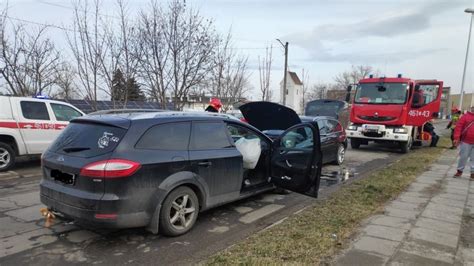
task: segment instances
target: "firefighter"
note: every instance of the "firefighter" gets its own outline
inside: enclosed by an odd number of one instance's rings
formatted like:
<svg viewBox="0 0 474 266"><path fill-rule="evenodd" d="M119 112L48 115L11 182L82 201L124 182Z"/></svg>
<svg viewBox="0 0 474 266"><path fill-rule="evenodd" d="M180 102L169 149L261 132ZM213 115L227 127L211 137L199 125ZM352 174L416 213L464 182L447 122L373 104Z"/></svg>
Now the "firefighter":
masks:
<svg viewBox="0 0 474 266"><path fill-rule="evenodd" d="M435 128L431 121L429 121L423 126L423 130L431 135L431 142L430 147L436 147L439 140L439 136L435 133Z"/></svg>
<svg viewBox="0 0 474 266"><path fill-rule="evenodd" d="M208 106L205 110L205 111L209 112L213 112L218 113L221 107L222 107L222 103L221 103L220 99L216 98L211 98L210 102Z"/></svg>
<svg viewBox="0 0 474 266"><path fill-rule="evenodd" d="M413 106L416 107L421 107L424 103L424 94L423 90L421 90L419 85L416 85L413 97Z"/></svg>
<svg viewBox="0 0 474 266"><path fill-rule="evenodd" d="M455 107L451 110L451 119L446 128L449 129L451 129L451 137L452 145L451 149L455 149L456 148L454 144L454 133L456 126L456 125L459 120L461 115L461 111Z"/></svg>

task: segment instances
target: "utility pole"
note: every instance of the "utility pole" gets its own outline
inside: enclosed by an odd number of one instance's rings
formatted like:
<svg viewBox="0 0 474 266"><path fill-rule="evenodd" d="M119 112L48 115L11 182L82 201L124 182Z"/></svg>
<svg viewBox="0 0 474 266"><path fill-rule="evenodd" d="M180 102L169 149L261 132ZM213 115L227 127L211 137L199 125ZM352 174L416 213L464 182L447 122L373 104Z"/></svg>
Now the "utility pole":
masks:
<svg viewBox="0 0 474 266"><path fill-rule="evenodd" d="M288 47L289 43L287 41L284 45L279 39L276 40L284 47L285 55L284 75L283 86L282 104L285 105L286 103L287 85L287 81L288 63Z"/></svg>
<svg viewBox="0 0 474 266"><path fill-rule="evenodd" d="M464 65L463 75L462 80L460 96L459 109L460 110L462 110L463 98L465 82L466 77L466 73L468 61L469 54L470 42L472 27L474 16L474 9L472 8L468 8L463 11L471 15L470 26L469 30L467 47Z"/></svg>

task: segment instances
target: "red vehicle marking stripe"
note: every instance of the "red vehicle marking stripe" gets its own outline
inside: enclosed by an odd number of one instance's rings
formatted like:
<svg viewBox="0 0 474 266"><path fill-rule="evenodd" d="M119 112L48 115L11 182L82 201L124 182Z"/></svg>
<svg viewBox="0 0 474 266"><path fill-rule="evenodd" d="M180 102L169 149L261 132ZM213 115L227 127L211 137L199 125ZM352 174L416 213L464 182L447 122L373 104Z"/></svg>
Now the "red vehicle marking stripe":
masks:
<svg viewBox="0 0 474 266"><path fill-rule="evenodd" d="M63 128L67 126L67 124L59 124L41 123L21 122L20 123L14 122L0 122L0 128L19 128L28 129L49 130L60 130L65 129ZM36 126L40 124L40 127Z"/></svg>

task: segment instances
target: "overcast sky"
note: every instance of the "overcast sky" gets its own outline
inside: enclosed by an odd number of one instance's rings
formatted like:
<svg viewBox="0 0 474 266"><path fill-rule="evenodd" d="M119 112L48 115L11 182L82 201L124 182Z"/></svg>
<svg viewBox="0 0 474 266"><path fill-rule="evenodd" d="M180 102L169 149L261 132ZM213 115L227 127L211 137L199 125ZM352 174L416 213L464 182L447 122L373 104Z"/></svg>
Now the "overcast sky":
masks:
<svg viewBox="0 0 474 266"><path fill-rule="evenodd" d="M186 0L189 5L199 8L202 14L213 19L219 31L225 33L231 27L236 46L242 54L249 54L249 63L253 72L251 82L257 91L258 85L258 56L264 56L266 46L274 45L272 84L276 92L283 74L283 51L276 38L289 42L289 69L296 72L301 76L302 69L309 73L310 83L325 82L332 82L335 75L349 69L351 65L371 65L387 76L394 76L399 73L415 79L435 79L442 80L456 92L460 89L469 28L470 16L463 12L465 8L474 7L474 0L284 0ZM72 10L67 8L72 6L71 1L41 0L32 1L24 0L9 0L9 16L41 23L60 25L70 25ZM465 91L474 92L474 52L472 39ZM129 6L131 14L147 6L149 1L130 1ZM51 29L50 33L65 49L64 34L57 29ZM104 6L112 6L116 1L106 0Z"/></svg>

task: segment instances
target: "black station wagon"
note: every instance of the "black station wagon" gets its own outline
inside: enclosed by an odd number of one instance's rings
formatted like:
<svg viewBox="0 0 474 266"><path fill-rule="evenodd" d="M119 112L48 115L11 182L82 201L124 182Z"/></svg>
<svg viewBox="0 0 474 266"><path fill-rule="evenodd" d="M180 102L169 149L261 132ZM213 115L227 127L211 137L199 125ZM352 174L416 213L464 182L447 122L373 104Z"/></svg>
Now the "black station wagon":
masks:
<svg viewBox="0 0 474 266"><path fill-rule="evenodd" d="M317 198L321 172L321 154L319 130L309 123L292 126L273 141L257 129L230 116L218 114L204 113L162 112L153 113L88 116L73 120L58 138L42 156L43 178L40 185L41 200L50 210L80 223L117 228L146 227L150 232L173 236L184 234L192 228L200 211L267 191L279 187ZM254 161L249 163L241 144L252 151Z"/></svg>

